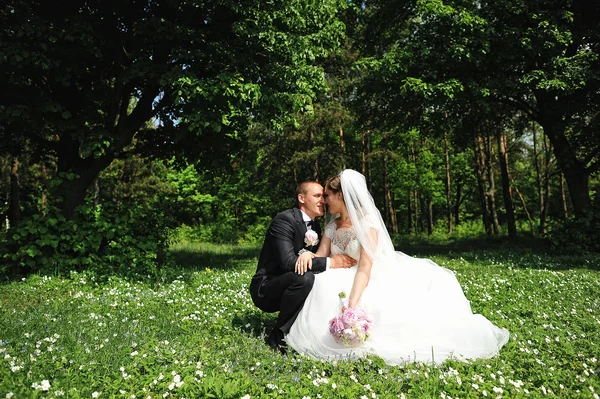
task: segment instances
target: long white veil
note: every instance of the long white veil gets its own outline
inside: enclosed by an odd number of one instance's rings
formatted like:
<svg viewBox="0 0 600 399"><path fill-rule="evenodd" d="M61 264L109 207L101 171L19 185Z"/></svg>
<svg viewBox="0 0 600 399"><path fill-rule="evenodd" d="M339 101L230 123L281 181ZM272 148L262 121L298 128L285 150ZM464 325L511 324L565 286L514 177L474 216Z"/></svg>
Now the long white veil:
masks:
<svg viewBox="0 0 600 399"><path fill-rule="evenodd" d="M340 175L342 191L347 210L360 244L373 261L394 255L395 251L390 237L382 218L367 187L364 175L352 169L345 169Z"/></svg>

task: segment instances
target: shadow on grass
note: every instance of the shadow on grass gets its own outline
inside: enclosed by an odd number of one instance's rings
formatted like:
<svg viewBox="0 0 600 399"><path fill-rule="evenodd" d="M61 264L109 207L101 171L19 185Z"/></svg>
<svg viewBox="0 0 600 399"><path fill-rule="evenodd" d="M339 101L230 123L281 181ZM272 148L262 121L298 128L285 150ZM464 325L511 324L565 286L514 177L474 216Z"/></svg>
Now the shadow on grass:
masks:
<svg viewBox="0 0 600 399"><path fill-rule="evenodd" d="M218 270L222 270L235 269L240 267L244 267L251 263L256 265L260 251L260 246L252 245L220 245L205 243L182 243L176 245L171 248L171 254L178 266L188 269L202 270L208 268Z"/></svg>
<svg viewBox="0 0 600 399"><path fill-rule="evenodd" d="M258 311L257 312L249 313L239 316L235 316L232 321L232 327L236 328L253 337L264 337L269 334L275 325L277 313L266 313Z"/></svg>
<svg viewBox="0 0 600 399"><path fill-rule="evenodd" d="M594 270L600 270L600 254L578 251L568 251L550 248L543 239L530 236L522 236L512 239L506 236L494 237L483 236L472 238L458 238L430 239L426 237L404 236L397 236L393 239L396 249L414 257L431 257L440 256L452 259L461 258L468 262L475 263L483 261L494 263L506 263L518 268L527 268L561 270L584 268Z"/></svg>

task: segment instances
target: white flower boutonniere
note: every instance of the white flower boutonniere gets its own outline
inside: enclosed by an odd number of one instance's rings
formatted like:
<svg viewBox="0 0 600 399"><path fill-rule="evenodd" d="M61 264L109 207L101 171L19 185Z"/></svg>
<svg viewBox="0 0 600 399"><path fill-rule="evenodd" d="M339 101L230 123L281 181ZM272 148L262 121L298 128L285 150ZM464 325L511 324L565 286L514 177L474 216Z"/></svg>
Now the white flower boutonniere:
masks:
<svg viewBox="0 0 600 399"><path fill-rule="evenodd" d="M305 232L305 237L304 241L307 246L312 246L317 245L319 241L318 234L309 227L306 233Z"/></svg>

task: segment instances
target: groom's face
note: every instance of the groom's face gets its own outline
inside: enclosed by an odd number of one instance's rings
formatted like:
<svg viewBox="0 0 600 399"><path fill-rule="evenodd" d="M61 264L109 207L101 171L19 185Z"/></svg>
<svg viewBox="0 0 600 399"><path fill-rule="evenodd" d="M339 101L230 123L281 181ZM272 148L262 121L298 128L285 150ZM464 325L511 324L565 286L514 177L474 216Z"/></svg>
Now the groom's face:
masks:
<svg viewBox="0 0 600 399"><path fill-rule="evenodd" d="M305 195L299 194L300 208L310 217L313 219L320 216L323 216L324 212L323 187L317 183L313 183L308 186L307 192Z"/></svg>

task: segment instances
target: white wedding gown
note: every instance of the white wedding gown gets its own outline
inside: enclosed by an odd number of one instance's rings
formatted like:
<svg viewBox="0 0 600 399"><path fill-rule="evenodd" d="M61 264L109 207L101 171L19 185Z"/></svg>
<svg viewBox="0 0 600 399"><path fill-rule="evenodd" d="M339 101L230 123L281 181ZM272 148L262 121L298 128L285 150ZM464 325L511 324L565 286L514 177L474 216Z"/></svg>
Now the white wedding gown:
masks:
<svg viewBox="0 0 600 399"><path fill-rule="evenodd" d="M374 260L369 283L359 302L372 318L370 335L364 344L356 348L349 348L335 342L328 329L328 321L341 313L341 303L338 295L342 290L349 296L357 266L347 269L332 269L316 275L313 288L286 338L287 344L298 352L320 359L339 359L370 354L380 356L388 365L397 365L412 361L419 361L439 364L451 357L458 359L490 358L496 355L509 338L508 331L494 325L482 315L472 313L470 306L453 272L436 264L428 259L417 259L396 251L389 265ZM333 220L325 227L325 233L331 240L331 256L342 253L358 259L360 255L360 245L353 228L337 229Z"/></svg>

